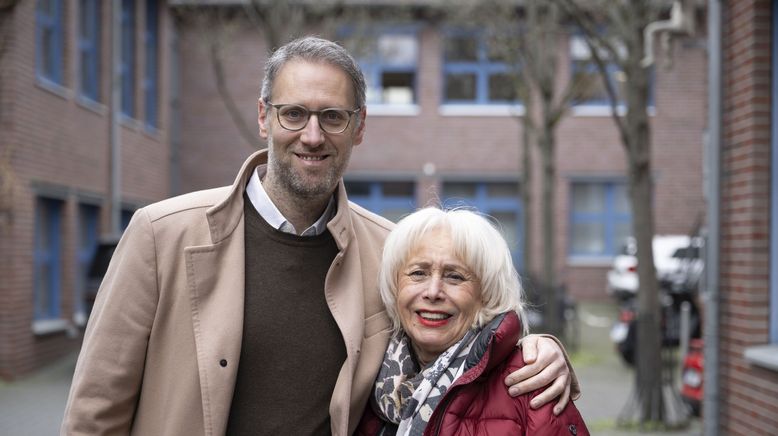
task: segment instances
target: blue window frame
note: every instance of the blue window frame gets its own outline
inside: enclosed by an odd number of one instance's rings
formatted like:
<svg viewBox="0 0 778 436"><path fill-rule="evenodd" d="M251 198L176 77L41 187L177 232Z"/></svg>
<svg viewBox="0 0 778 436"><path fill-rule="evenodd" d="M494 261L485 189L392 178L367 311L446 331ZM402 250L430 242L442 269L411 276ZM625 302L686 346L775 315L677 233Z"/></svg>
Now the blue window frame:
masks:
<svg viewBox="0 0 778 436"><path fill-rule="evenodd" d="M631 215L626 184L620 181L574 181L571 186L571 210L569 246L569 253L573 256L613 256L617 254L624 241L631 233Z"/></svg>
<svg viewBox="0 0 778 436"><path fill-rule="evenodd" d="M770 340L771 344L778 344L778 2L773 2L772 13L772 95L771 104L772 108L771 139L771 189L770 194L771 198L770 239Z"/></svg>
<svg viewBox="0 0 778 436"><path fill-rule="evenodd" d="M80 74L80 94L94 101L100 101L100 82L101 52L100 48L101 34L101 0L79 0L79 36L78 43Z"/></svg>
<svg viewBox="0 0 778 436"><path fill-rule="evenodd" d="M367 35L360 34L353 37L347 30L345 40L347 48L355 55L365 76L367 87L367 102L374 104L404 105L417 103L417 79L419 48L417 29L412 26L393 27L389 30L380 29Z"/></svg>
<svg viewBox="0 0 778 436"><path fill-rule="evenodd" d="M145 9L146 13L145 30L145 68L144 83L145 122L148 127L154 128L158 128L158 77L159 35L158 4L157 0L147 0Z"/></svg>
<svg viewBox="0 0 778 436"><path fill-rule="evenodd" d="M77 313L86 315L86 309L85 300L89 284L89 269L99 242L99 216L100 210L98 206L82 204L79 207L79 242L77 250L78 274L77 291L75 308Z"/></svg>
<svg viewBox="0 0 778 436"><path fill-rule="evenodd" d="M411 181L382 181L384 182L350 180L345 182L346 189L350 200L369 210L395 222L416 209L415 192L415 183Z"/></svg>
<svg viewBox="0 0 778 436"><path fill-rule="evenodd" d="M63 84L63 54L64 50L63 19L63 0L38 0L36 8L36 71L38 78L60 85Z"/></svg>
<svg viewBox="0 0 778 436"><path fill-rule="evenodd" d="M35 229L34 244L34 321L60 319L61 277L62 246L61 241L61 225L63 201L44 198L38 198L36 202Z"/></svg>
<svg viewBox="0 0 778 436"><path fill-rule="evenodd" d="M515 69L515 63L507 62L504 55L494 48L498 46L490 43L493 39L485 32L451 30L444 33L443 93L443 102L450 104L502 104L515 103L518 98Z"/></svg>
<svg viewBox="0 0 778 436"><path fill-rule="evenodd" d="M136 24L135 15L135 2L132 0L122 0L121 5L121 52L119 70L121 78L121 111L123 115L130 117L134 117L135 107L135 29Z"/></svg>
<svg viewBox="0 0 778 436"><path fill-rule="evenodd" d="M471 207L494 218L498 223L511 251L515 267L518 271L522 271L523 236L522 232L523 218L518 182L514 181L479 182L455 181L443 182L443 190L442 202L444 207L448 208L462 206Z"/></svg>

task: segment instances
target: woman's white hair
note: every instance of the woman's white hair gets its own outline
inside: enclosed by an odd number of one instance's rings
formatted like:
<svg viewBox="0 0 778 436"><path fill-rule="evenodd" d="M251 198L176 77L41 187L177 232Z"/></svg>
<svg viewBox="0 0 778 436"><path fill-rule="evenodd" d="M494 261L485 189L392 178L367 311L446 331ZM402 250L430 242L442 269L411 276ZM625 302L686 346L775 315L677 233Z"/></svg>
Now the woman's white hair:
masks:
<svg viewBox="0 0 778 436"><path fill-rule="evenodd" d="M446 229L450 234L456 257L465 264L476 277L480 286L482 308L476 316L473 327L482 327L500 313L511 311L517 312L522 323L523 334L527 333L528 329L524 314L523 292L517 272L513 264L509 248L501 233L482 215L467 209L458 209L444 210L434 207L428 207L419 210L403 218L389 235L385 243L379 277L380 293L390 319L396 331L401 329L400 320L396 305L399 275L411 254L426 233L435 229Z"/></svg>

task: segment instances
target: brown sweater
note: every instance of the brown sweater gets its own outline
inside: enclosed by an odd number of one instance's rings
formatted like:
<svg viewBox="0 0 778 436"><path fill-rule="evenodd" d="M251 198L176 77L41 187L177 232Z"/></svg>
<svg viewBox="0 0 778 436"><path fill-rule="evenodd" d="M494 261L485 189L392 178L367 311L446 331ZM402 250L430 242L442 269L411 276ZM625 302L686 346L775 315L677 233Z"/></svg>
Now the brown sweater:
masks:
<svg viewBox="0 0 778 436"><path fill-rule="evenodd" d="M325 277L338 249L329 231L315 237L301 237L277 231L264 221L249 201L245 201L245 302L242 347L227 431L227 435L330 435L329 404L339 371L346 358L346 352L341 333L330 312L324 294Z"/></svg>

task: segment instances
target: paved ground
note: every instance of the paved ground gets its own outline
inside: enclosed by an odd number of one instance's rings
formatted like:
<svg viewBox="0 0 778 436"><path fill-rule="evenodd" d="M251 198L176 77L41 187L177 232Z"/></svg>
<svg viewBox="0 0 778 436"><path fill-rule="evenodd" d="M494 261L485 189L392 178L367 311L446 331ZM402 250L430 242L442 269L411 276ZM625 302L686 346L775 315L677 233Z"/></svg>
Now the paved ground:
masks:
<svg viewBox="0 0 778 436"><path fill-rule="evenodd" d="M620 435L637 435L696 436L701 434L699 420L693 420L689 428L682 431L652 433L617 429L615 425L616 418L629 397L632 382L633 372L619 361L608 339L608 333L616 312L615 306L607 304L583 304L579 309L581 321L581 346L579 351L573 354L573 362L583 387L584 395L576 403L593 435L615 436ZM24 380L13 383L0 383L0 436L49 436L57 434L68 392L70 381L75 364L75 355L71 355Z"/></svg>
<svg viewBox="0 0 778 436"><path fill-rule="evenodd" d="M582 385L583 395L576 403L592 434L609 436L622 435L649 435L696 436L702 434L700 421L694 418L687 429L677 431L655 432L640 432L636 430L616 429L616 419L629 399L633 384L634 372L620 361L608 337L611 326L617 315L617 307L609 304L582 304L579 308L581 342L582 346L572 357L574 367Z"/></svg>

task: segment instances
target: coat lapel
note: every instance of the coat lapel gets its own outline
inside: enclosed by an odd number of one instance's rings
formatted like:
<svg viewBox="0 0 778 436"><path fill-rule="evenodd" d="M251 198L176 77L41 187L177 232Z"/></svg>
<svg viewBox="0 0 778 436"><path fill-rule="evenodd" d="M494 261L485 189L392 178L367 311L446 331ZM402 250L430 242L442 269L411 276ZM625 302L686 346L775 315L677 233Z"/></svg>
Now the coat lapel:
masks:
<svg viewBox="0 0 778 436"><path fill-rule="evenodd" d="M223 435L226 430L238 367L242 338L244 310L245 275L244 223L243 214L243 195L247 182L255 167L266 162L266 150L255 153L245 162L238 175L227 198L206 211L212 244L185 248L187 276L200 382L205 431L206 435Z"/></svg>
<svg viewBox="0 0 778 436"><path fill-rule="evenodd" d="M206 435L225 433L239 361L243 325L244 293L244 254L243 225L241 221L234 237L224 243L211 246L191 247L186 249L187 274L196 349Z"/></svg>
<svg viewBox="0 0 778 436"><path fill-rule="evenodd" d="M354 236L349 207L346 197L346 191L340 182L338 194L338 212L328 224L328 228L336 241L340 252L331 266L325 284L325 296L332 314L341 331L347 349L347 358L342 367L337 380L330 405L331 422L333 434L347 434L350 402L353 378L358 360L364 329L364 300L358 242Z"/></svg>

